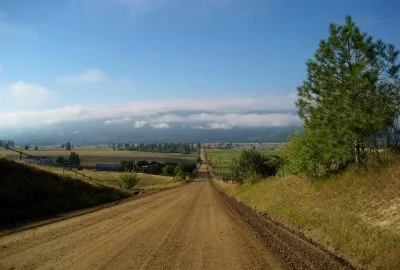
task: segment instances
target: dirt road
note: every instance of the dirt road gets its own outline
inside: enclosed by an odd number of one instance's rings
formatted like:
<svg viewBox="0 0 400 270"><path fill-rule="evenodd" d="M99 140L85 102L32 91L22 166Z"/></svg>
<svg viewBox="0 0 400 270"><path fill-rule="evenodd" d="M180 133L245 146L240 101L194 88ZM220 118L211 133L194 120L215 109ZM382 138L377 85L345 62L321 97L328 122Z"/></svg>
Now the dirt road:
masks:
<svg viewBox="0 0 400 270"><path fill-rule="evenodd" d="M266 269L279 269L280 265L264 246L238 214L224 204L217 192L208 181L205 167L201 167L197 180L188 185L124 203L95 212L8 235L0 237L0 269L32 269L36 268L47 269L86 269L90 268L125 269Z"/></svg>

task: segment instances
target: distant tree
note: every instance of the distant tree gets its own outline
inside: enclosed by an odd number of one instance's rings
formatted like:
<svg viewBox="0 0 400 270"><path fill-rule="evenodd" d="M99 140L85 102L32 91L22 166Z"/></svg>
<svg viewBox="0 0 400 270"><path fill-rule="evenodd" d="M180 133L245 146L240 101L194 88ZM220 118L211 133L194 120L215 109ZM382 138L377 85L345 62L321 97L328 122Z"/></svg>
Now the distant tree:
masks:
<svg viewBox="0 0 400 270"><path fill-rule="evenodd" d="M167 164L163 167L162 172L165 175L174 175L175 173L175 168L177 167L176 163L175 165L173 164Z"/></svg>
<svg viewBox="0 0 400 270"><path fill-rule="evenodd" d="M56 163L59 165L63 165L67 160L62 156L58 156L56 159Z"/></svg>
<svg viewBox="0 0 400 270"><path fill-rule="evenodd" d="M136 171L136 168L134 160L128 161L124 160L120 162L121 168L123 171L127 172L131 172Z"/></svg>
<svg viewBox="0 0 400 270"><path fill-rule="evenodd" d="M69 158L68 157L68 162L73 165L80 165L81 160L79 154L78 154L75 152L71 152Z"/></svg>
<svg viewBox="0 0 400 270"><path fill-rule="evenodd" d="M24 148L25 150L29 150L30 148L30 146L29 145L25 145Z"/></svg>
<svg viewBox="0 0 400 270"><path fill-rule="evenodd" d="M162 173L163 171L163 165L159 162L155 161L151 161L149 164L149 166L147 170L148 173L153 174L157 174L157 175Z"/></svg>
<svg viewBox="0 0 400 270"><path fill-rule="evenodd" d="M72 146L70 142L67 142L65 145L65 150L70 151L72 150Z"/></svg>
<svg viewBox="0 0 400 270"><path fill-rule="evenodd" d="M7 147L12 147L16 146L14 144L14 140L0 140L0 145L9 148Z"/></svg>
<svg viewBox="0 0 400 270"><path fill-rule="evenodd" d="M38 146L35 146L34 149L35 150L37 151L38 150Z"/></svg>

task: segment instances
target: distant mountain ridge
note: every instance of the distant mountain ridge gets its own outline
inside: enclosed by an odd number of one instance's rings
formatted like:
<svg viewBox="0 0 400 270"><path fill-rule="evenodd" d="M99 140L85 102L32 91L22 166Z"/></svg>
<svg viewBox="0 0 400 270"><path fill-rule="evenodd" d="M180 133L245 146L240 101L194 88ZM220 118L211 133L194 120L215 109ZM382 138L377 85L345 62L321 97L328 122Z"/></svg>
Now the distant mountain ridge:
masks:
<svg viewBox="0 0 400 270"><path fill-rule="evenodd" d="M34 128L17 130L10 130L3 132L4 139L11 138L15 140L17 144L26 144L45 145L60 144L69 141L75 144L102 144L124 142L136 143L141 142L180 141L225 142L283 142L287 140L289 136L298 127L294 126L272 127L233 127L229 129L214 129L196 128L177 126L173 126L166 128L155 128L150 126L146 126L139 128L135 128L129 124L121 124L105 125L103 120L89 120L55 124L39 128Z"/></svg>

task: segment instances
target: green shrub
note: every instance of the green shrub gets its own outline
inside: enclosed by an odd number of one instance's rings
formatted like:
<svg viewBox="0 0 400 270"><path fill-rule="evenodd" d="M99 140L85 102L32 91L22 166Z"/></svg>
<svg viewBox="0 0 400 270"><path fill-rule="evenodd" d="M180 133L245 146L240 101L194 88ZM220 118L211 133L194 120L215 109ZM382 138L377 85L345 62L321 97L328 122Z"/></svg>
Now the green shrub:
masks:
<svg viewBox="0 0 400 270"><path fill-rule="evenodd" d="M131 172L136 171L136 168L134 160L126 161L127 160L122 160L120 163L121 169L125 172Z"/></svg>
<svg viewBox="0 0 400 270"><path fill-rule="evenodd" d="M254 149L246 150L241 153L239 159L234 159L232 162L230 167L233 179L235 179L238 183L243 184L248 182L252 184L258 182L262 179L271 176L275 175L283 164L283 160L281 157L273 155L274 156L265 156L261 153Z"/></svg>
<svg viewBox="0 0 400 270"><path fill-rule="evenodd" d="M60 165L63 165L66 161L66 159L62 156L58 156L56 159L56 163Z"/></svg>
<svg viewBox="0 0 400 270"><path fill-rule="evenodd" d="M79 154L78 154L75 152L71 152L69 157L68 160L70 164L75 165L80 165L81 160Z"/></svg>
<svg viewBox="0 0 400 270"><path fill-rule="evenodd" d="M168 164L164 166L162 170L163 174L166 175L174 175L175 173L175 168L178 166L176 165Z"/></svg>
<svg viewBox="0 0 400 270"><path fill-rule="evenodd" d="M119 180L119 185L123 188L127 189L131 189L136 186L136 185L140 179L139 178L136 173L122 173Z"/></svg>

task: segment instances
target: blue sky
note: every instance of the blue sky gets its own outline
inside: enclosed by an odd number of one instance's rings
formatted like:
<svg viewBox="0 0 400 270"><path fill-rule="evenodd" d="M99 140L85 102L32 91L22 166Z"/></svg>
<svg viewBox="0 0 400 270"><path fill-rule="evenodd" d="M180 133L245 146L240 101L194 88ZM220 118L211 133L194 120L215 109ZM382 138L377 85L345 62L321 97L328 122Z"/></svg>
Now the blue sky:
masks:
<svg viewBox="0 0 400 270"><path fill-rule="evenodd" d="M396 1L347 0L333 1L220 0L43 0L39 1L23 0L0 0L0 128L46 124L65 121L78 121L100 118L108 119L106 123L125 123L137 128L151 122L155 128L168 128L176 115L169 113L171 119L155 120L150 116L159 113L195 110L199 111L192 120L186 118L180 121L198 121L206 117L210 123L207 127L228 128L250 122L255 126L266 126L299 124L293 105L297 86L306 78L306 60L312 57L320 40L328 36L328 24L332 22L343 23L346 15L351 15L359 27L373 36L400 47L400 3ZM221 115L221 121L210 121ZM239 122L233 120L246 117Z"/></svg>

